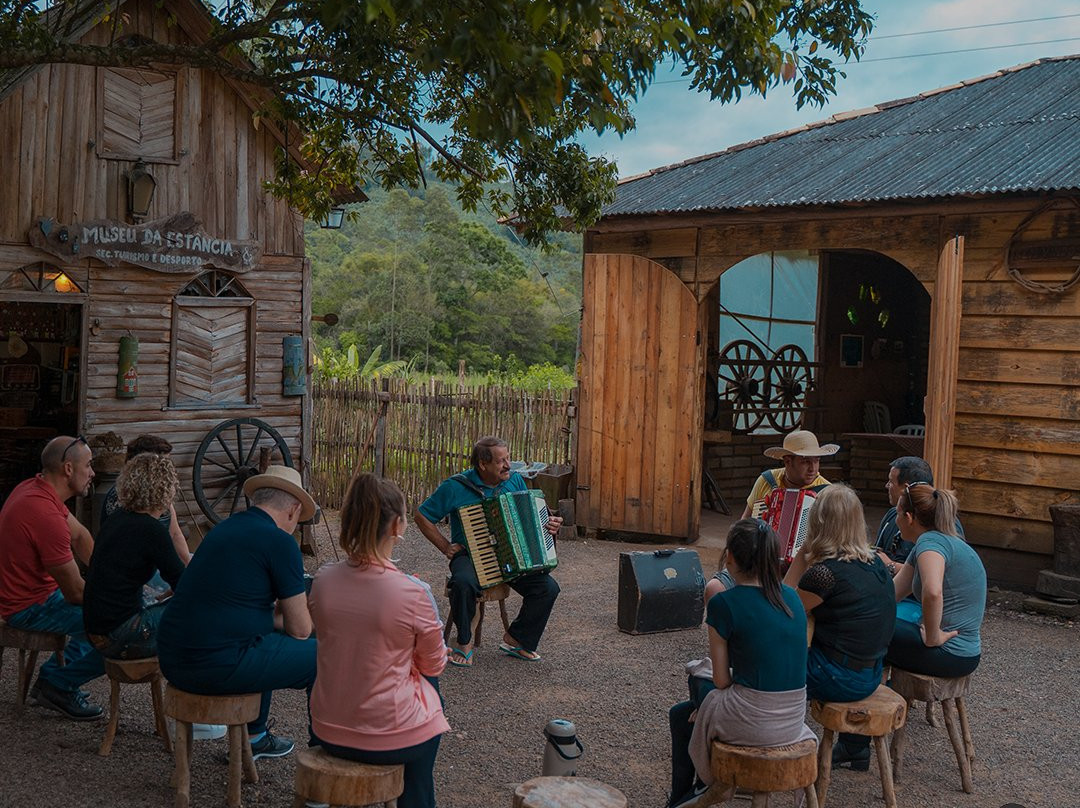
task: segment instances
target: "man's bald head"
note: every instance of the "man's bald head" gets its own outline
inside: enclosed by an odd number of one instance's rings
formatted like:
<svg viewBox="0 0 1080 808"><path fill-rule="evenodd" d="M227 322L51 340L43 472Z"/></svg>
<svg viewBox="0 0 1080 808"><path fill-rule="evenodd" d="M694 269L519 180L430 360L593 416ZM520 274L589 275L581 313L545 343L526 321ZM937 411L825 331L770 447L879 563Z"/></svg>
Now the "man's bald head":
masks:
<svg viewBox="0 0 1080 808"><path fill-rule="evenodd" d="M69 449L75 444L79 442L78 438L64 435L55 437L47 443L41 455L41 462L42 470L48 473L59 473L62 469L62 465L65 459L65 451L70 455Z"/></svg>

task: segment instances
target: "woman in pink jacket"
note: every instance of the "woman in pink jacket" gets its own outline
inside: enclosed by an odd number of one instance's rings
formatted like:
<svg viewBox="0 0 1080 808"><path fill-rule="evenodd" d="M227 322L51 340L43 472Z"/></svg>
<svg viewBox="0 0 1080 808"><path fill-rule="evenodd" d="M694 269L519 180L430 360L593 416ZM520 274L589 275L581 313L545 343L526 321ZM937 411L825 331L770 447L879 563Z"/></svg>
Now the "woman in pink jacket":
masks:
<svg viewBox="0 0 1080 808"><path fill-rule="evenodd" d="M364 473L355 478L346 496L341 515L340 545L348 559L320 570L308 601L318 638L317 675L311 699L312 731L325 750L334 756L376 765L404 764L404 791L398 802L399 808L435 808L433 770L441 735L450 728L443 714L437 679L448 659L438 612L429 585L398 570L390 558L406 527L405 498L395 483Z"/></svg>

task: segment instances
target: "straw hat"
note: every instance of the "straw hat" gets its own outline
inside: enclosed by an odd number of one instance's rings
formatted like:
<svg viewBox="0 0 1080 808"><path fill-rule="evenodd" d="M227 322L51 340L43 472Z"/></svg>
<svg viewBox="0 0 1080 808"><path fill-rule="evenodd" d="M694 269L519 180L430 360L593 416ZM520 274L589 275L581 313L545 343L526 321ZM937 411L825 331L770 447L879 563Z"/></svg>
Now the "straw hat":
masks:
<svg viewBox="0 0 1080 808"><path fill-rule="evenodd" d="M257 490L263 488L275 488L286 492L297 498L302 504L300 516L300 521L307 521L313 517L317 509L315 501L302 487L300 473L291 467L274 465L267 468L265 472L247 479L243 487L244 496L250 496Z"/></svg>
<svg viewBox="0 0 1080 808"><path fill-rule="evenodd" d="M781 459L789 454L803 457L812 457L831 456L839 450L838 444L831 444L819 445L817 437L812 432L805 430L796 430L785 436L782 447L770 447L763 453L768 457L775 459Z"/></svg>

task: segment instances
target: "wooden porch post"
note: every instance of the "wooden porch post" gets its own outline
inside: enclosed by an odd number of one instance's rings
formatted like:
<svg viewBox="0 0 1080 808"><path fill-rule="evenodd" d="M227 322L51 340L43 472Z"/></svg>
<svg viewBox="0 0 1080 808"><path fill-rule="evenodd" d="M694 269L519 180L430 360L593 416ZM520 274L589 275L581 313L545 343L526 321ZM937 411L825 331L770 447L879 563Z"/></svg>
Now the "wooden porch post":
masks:
<svg viewBox="0 0 1080 808"><path fill-rule="evenodd" d="M951 487L953 452L953 431L956 401L960 326L962 311L962 293L964 237L957 235L946 241L939 257L937 275L932 298L927 397L925 402L926 430L924 457L933 470L936 486L943 488Z"/></svg>

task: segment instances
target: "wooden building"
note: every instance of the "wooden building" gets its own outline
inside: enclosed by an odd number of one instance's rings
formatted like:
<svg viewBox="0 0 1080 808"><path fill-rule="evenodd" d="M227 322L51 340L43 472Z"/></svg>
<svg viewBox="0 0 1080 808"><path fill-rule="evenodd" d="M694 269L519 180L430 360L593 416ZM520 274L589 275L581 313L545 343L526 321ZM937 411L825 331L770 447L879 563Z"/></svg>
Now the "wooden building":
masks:
<svg viewBox="0 0 1080 808"><path fill-rule="evenodd" d="M115 69L73 65L50 65L0 76L0 393L0 496L37 469L40 447L52 434L84 434L92 443L111 432L125 441L145 432L171 440L188 506L176 504L182 522L198 511L191 493L197 448L226 420L259 419L232 425L208 443L201 472L201 490L226 513L238 500L238 481L260 462L280 462L285 454L300 468L306 463L307 397L283 389L283 341L290 336L307 345L310 299L301 217L262 188L274 173L275 150L290 146L285 136L265 119L257 126L252 117L266 96L215 73L193 68ZM194 0L129 0L113 13L123 20L123 34L170 44L204 41L213 23L203 4ZM104 45L116 32L95 13L74 39ZM131 373L133 342L137 337L137 360Z"/></svg>
<svg viewBox="0 0 1080 808"><path fill-rule="evenodd" d="M881 498L890 458L921 451L935 470L938 484L958 490L967 537L982 555L992 579L1029 589L1054 548L1048 505L1080 501L1076 483L1080 462L1080 237L1080 57L1043 60L909 98L854 112L625 180L599 222L586 233L577 472L578 522L594 528L694 540L698 534L706 470L737 513L757 473L771 465L761 450L780 441L778 434L753 423L753 416L780 414L784 429L799 424L844 447L826 474L853 482L867 501ZM818 267L813 353L805 362L764 355L764 361L727 355L718 337L723 276L744 261L795 250ZM889 435L889 426L867 424L868 401L897 425L925 419L925 438ZM720 407L709 399L719 387Z"/></svg>

